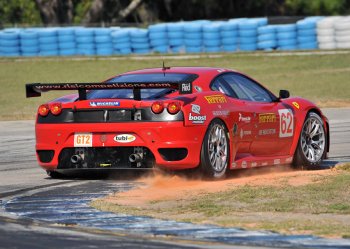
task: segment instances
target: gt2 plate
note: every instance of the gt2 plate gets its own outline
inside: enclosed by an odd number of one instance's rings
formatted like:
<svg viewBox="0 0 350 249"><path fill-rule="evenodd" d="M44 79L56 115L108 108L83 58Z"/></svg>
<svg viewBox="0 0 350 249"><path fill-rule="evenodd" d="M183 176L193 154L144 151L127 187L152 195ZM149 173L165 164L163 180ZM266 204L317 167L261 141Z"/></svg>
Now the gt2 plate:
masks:
<svg viewBox="0 0 350 249"><path fill-rule="evenodd" d="M92 133L75 133L74 136L74 147L92 147L93 136Z"/></svg>

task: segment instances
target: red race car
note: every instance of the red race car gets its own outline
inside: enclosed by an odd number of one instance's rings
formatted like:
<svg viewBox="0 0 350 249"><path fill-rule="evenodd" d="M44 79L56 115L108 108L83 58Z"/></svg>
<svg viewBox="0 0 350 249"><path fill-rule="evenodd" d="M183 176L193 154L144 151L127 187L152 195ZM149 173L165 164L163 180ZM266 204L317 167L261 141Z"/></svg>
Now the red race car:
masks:
<svg viewBox="0 0 350 249"><path fill-rule="evenodd" d="M27 97L38 97L43 92L54 90L78 90L78 94L71 94L54 100L39 107L36 122L36 151L39 164L54 178L71 172L93 169L141 169L157 167L169 170L178 170L198 167L207 177L218 178L224 177L227 170L273 165L292 164L309 168L318 167L329 152L329 126L328 121L319 108L309 101L299 97L289 98L289 91L281 90L278 97L249 76L229 69L202 67L164 67L128 72L111 78L102 83L34 83L25 85Z"/></svg>

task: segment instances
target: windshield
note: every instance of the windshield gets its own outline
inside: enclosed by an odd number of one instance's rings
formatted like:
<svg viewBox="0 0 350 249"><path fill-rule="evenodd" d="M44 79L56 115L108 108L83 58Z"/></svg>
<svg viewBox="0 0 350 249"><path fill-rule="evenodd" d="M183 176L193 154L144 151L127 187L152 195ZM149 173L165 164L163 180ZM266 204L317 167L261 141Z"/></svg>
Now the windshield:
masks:
<svg viewBox="0 0 350 249"><path fill-rule="evenodd" d="M150 74L130 74L118 76L107 81L107 83L116 83L121 82L126 83L141 82L176 82L187 81L194 74L170 73L152 73ZM94 90L87 93L87 99L110 99L114 98L123 99L130 99L134 98L132 89L115 89L111 90ZM163 88L156 89L141 89L141 99L154 99L159 98L174 91L173 89Z"/></svg>

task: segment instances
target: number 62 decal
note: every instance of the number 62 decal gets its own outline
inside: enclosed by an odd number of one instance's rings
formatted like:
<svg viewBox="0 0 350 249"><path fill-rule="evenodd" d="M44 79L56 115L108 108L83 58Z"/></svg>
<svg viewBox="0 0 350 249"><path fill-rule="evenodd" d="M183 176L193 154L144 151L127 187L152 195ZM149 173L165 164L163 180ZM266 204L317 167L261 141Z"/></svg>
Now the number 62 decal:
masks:
<svg viewBox="0 0 350 249"><path fill-rule="evenodd" d="M294 126L294 119L293 114L291 109L280 109L282 110L278 110L280 118L280 128L279 137L289 137L293 136Z"/></svg>

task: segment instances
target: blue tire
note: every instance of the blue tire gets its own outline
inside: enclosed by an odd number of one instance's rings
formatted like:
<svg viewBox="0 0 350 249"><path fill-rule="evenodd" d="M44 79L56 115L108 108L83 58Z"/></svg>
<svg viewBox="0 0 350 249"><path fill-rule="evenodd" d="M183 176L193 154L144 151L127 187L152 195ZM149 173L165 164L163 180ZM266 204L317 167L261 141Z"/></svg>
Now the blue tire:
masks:
<svg viewBox="0 0 350 249"><path fill-rule="evenodd" d="M127 30L117 30L119 31L115 31L111 33L111 36L116 39L121 39L126 37L128 38L130 37L129 32L131 31Z"/></svg>
<svg viewBox="0 0 350 249"><path fill-rule="evenodd" d="M41 37L56 37L58 33L57 34L57 29L45 28L41 29L39 29L38 32L38 36Z"/></svg>
<svg viewBox="0 0 350 249"><path fill-rule="evenodd" d="M82 44L77 44L77 45L76 47L81 50L85 49L88 50L94 50L95 48L95 44L93 43L80 43Z"/></svg>
<svg viewBox="0 0 350 249"><path fill-rule="evenodd" d="M265 41L276 40L276 36L275 33L268 33L264 34L258 35L258 41Z"/></svg>
<svg viewBox="0 0 350 249"><path fill-rule="evenodd" d="M147 43L132 43L131 46L134 50L149 50L150 48L149 44Z"/></svg>
<svg viewBox="0 0 350 249"><path fill-rule="evenodd" d="M10 54L11 53L19 53L20 51L20 47L18 46L1 46L1 48L0 48L2 52Z"/></svg>
<svg viewBox="0 0 350 249"><path fill-rule="evenodd" d="M95 28L94 31L95 36L110 36L111 30L110 28Z"/></svg>
<svg viewBox="0 0 350 249"><path fill-rule="evenodd" d="M75 48L76 46L75 42L61 42L63 43L59 43L58 46L61 50L70 50Z"/></svg>
<svg viewBox="0 0 350 249"><path fill-rule="evenodd" d="M184 41L181 37L180 39L169 39L169 45L174 46L180 46L184 45Z"/></svg>
<svg viewBox="0 0 350 249"><path fill-rule="evenodd" d="M278 49L281 50L296 50L299 48L295 45L286 45L284 46L279 46Z"/></svg>
<svg viewBox="0 0 350 249"><path fill-rule="evenodd" d="M259 48L257 49L262 49L266 50L264 49L275 48L277 46L277 42L275 40L271 40L269 41L264 41L258 42L257 46Z"/></svg>
<svg viewBox="0 0 350 249"><path fill-rule="evenodd" d="M113 55L114 51L113 48L103 48L99 49L96 49L96 55L105 56L109 56Z"/></svg>
<svg viewBox="0 0 350 249"><path fill-rule="evenodd" d="M157 40L150 40L150 43L152 47L161 46L167 45L168 44L168 40L166 39L159 39Z"/></svg>
<svg viewBox="0 0 350 249"><path fill-rule="evenodd" d="M37 46L21 46L21 51L24 53L35 53L39 52L39 47Z"/></svg>
<svg viewBox="0 0 350 249"><path fill-rule="evenodd" d="M257 32L259 35L270 34L274 34L276 30L276 28L275 27L271 25L266 25L268 26L263 26L258 28L257 31Z"/></svg>
<svg viewBox="0 0 350 249"><path fill-rule="evenodd" d="M133 53L131 52L133 51L129 48L123 48L125 49L120 49L120 53L125 55Z"/></svg>
<svg viewBox="0 0 350 249"><path fill-rule="evenodd" d="M210 39L216 40L221 38L219 37L221 37L219 32L205 33L204 31L203 35L203 39L206 40L212 40Z"/></svg>
<svg viewBox="0 0 350 249"><path fill-rule="evenodd" d="M240 45L242 42L243 44L246 43L251 43L249 44L256 43L257 41L257 37L255 36L253 37L239 37L239 41Z"/></svg>
<svg viewBox="0 0 350 249"><path fill-rule="evenodd" d="M93 43L94 41L94 37L92 36L76 36L76 40L75 38L76 43Z"/></svg>
<svg viewBox="0 0 350 249"><path fill-rule="evenodd" d="M58 38L59 43L75 42L75 36L70 34L71 35L59 35Z"/></svg>
<svg viewBox="0 0 350 249"><path fill-rule="evenodd" d="M47 37L43 36L45 37L39 37L38 41L39 41L40 44L58 43L58 41L57 36L45 36Z"/></svg>
<svg viewBox="0 0 350 249"><path fill-rule="evenodd" d="M145 49L139 48L141 49L134 49L133 52L137 54L149 54L150 52L150 50L149 49Z"/></svg>
<svg viewBox="0 0 350 249"><path fill-rule="evenodd" d="M98 51L98 49L103 49L101 50L106 49L113 49L113 44L111 43L97 43L96 42L95 47Z"/></svg>
<svg viewBox="0 0 350 249"><path fill-rule="evenodd" d="M22 47L23 46L38 46L39 44L38 40L36 39L21 39L20 43Z"/></svg>
<svg viewBox="0 0 350 249"><path fill-rule="evenodd" d="M75 34L77 38L80 37L93 37L94 35L94 29L90 28L79 28L75 30Z"/></svg>
<svg viewBox="0 0 350 249"><path fill-rule="evenodd" d="M157 46L153 48L154 51L160 53L168 53L169 51L169 46Z"/></svg>
<svg viewBox="0 0 350 249"><path fill-rule="evenodd" d="M134 30L130 31L130 35L132 39L135 38L141 38L148 39L148 32L147 30L137 29L138 30Z"/></svg>
<svg viewBox="0 0 350 249"><path fill-rule="evenodd" d="M129 49L131 48L131 44L128 42L124 42L126 43L115 43L113 47L116 49L121 50L121 49L125 49L129 48Z"/></svg>
<svg viewBox="0 0 350 249"><path fill-rule="evenodd" d="M64 49L59 51L59 55L64 56L69 56L76 55L77 53L77 52L75 48L70 48L72 49Z"/></svg>
<svg viewBox="0 0 350 249"><path fill-rule="evenodd" d="M49 50L47 51L40 51L39 56L57 56L59 55L59 51L57 50Z"/></svg>
<svg viewBox="0 0 350 249"><path fill-rule="evenodd" d="M198 53L202 52L202 48L201 46L197 46L193 47L190 46L186 47L186 52L189 53Z"/></svg>
<svg viewBox="0 0 350 249"><path fill-rule="evenodd" d="M202 33L200 32L193 32L191 33L185 33L184 38L187 39L202 39Z"/></svg>
<svg viewBox="0 0 350 249"><path fill-rule="evenodd" d="M56 43L50 43L46 44L40 44L39 47L40 51L56 50L58 50L58 44Z"/></svg>
<svg viewBox="0 0 350 249"><path fill-rule="evenodd" d="M315 40L315 42L302 43L298 45L299 50L300 49L307 50L311 50L318 49L318 44Z"/></svg>
<svg viewBox="0 0 350 249"><path fill-rule="evenodd" d="M184 26L184 24L180 22L181 23L170 23L167 25L167 29L169 33L176 32L183 32Z"/></svg>
<svg viewBox="0 0 350 249"><path fill-rule="evenodd" d="M21 55L25 57L34 57L38 56L38 53L36 52L22 52L22 54Z"/></svg>
<svg viewBox="0 0 350 249"><path fill-rule="evenodd" d="M317 44L317 37L315 36L298 36L297 39L298 43L312 43L316 42Z"/></svg>
<svg viewBox="0 0 350 249"><path fill-rule="evenodd" d="M68 28L60 28L57 30L58 36L73 36L74 38L75 29L70 27L66 27Z"/></svg>
<svg viewBox="0 0 350 249"><path fill-rule="evenodd" d="M140 38L131 38L131 42L132 44L135 43L149 43L149 41L147 37L144 37Z"/></svg>
<svg viewBox="0 0 350 249"><path fill-rule="evenodd" d="M278 47L279 46L295 46L297 44L297 40L295 39L284 39L280 40L277 40Z"/></svg>
<svg viewBox="0 0 350 249"><path fill-rule="evenodd" d="M202 41L201 39L197 39L189 40L186 39L185 41L185 45L189 47L195 47L200 46L202 45Z"/></svg>
<svg viewBox="0 0 350 249"><path fill-rule="evenodd" d="M315 36L317 35L316 30L317 29L301 29L303 30L298 30L297 34L299 35L297 36Z"/></svg>
<svg viewBox="0 0 350 249"><path fill-rule="evenodd" d="M237 50L237 46L235 45L224 45L223 47L223 51L230 52L238 51Z"/></svg>
<svg viewBox="0 0 350 249"><path fill-rule="evenodd" d="M20 55L21 54L17 51L18 52L4 52L3 51L2 56L7 57L19 57Z"/></svg>
<svg viewBox="0 0 350 249"><path fill-rule="evenodd" d="M249 21L243 21L239 23L238 24L239 30L243 31L244 30L255 29L255 30L257 29L259 25L258 26L258 22L251 20L247 20Z"/></svg>
<svg viewBox="0 0 350 249"><path fill-rule="evenodd" d="M105 43L112 42L111 36L107 35L102 35L98 36L95 36L95 42L98 43Z"/></svg>
<svg viewBox="0 0 350 249"><path fill-rule="evenodd" d="M171 47L172 52L175 53L179 53L184 51L184 47L182 46L175 46Z"/></svg>
<svg viewBox="0 0 350 249"><path fill-rule="evenodd" d="M22 40L36 40L38 36L38 33L36 31L26 30L21 32L20 31L19 35Z"/></svg>
<svg viewBox="0 0 350 249"><path fill-rule="evenodd" d="M247 43L245 44L241 44L239 45L239 49L242 51L253 51L257 50L257 44L253 43Z"/></svg>
<svg viewBox="0 0 350 249"><path fill-rule="evenodd" d="M80 55L88 56L92 56L96 54L95 49L82 49L78 48L77 50L77 54Z"/></svg>
<svg viewBox="0 0 350 249"><path fill-rule="evenodd" d="M297 25L297 29L299 30L303 30L314 29L316 28L316 22L312 21L308 21L303 20L299 21L298 21L296 25Z"/></svg>
<svg viewBox="0 0 350 249"><path fill-rule="evenodd" d="M18 39L11 39L6 40L0 40L0 46L4 46L4 47L8 46L12 47L13 46L18 46L20 44L20 40Z"/></svg>
<svg viewBox="0 0 350 249"><path fill-rule="evenodd" d="M167 33L165 32L150 32L149 34L149 38L153 40L160 39L167 39Z"/></svg>
<svg viewBox="0 0 350 249"><path fill-rule="evenodd" d="M210 47L219 47L221 45L221 41L220 39L216 39L210 40L204 39L204 42L203 42L205 46Z"/></svg>
<svg viewBox="0 0 350 249"><path fill-rule="evenodd" d="M227 31L229 32L233 31L237 31L238 27L238 23L232 22L225 22L225 23L221 25L220 30L223 32Z"/></svg>
<svg viewBox="0 0 350 249"><path fill-rule="evenodd" d="M236 37L238 36L238 32L237 30L234 30L230 31L221 31L220 35L221 35L222 38L229 38Z"/></svg>
<svg viewBox="0 0 350 249"><path fill-rule="evenodd" d="M281 39L279 40L286 39L296 39L297 34L295 33L297 32L279 32L281 33L277 33L277 39Z"/></svg>
<svg viewBox="0 0 350 249"><path fill-rule="evenodd" d="M202 25L200 24L196 24L188 23L190 24L185 24L184 27L185 34L188 33L200 33L202 30Z"/></svg>
<svg viewBox="0 0 350 249"><path fill-rule="evenodd" d="M17 40L19 36L19 33L18 32L2 31L0 33L0 40Z"/></svg>
<svg viewBox="0 0 350 249"><path fill-rule="evenodd" d="M130 43L130 41L131 41L129 37L124 37L120 38L113 38L112 41L114 43Z"/></svg>
<svg viewBox="0 0 350 249"><path fill-rule="evenodd" d="M238 43L238 38L234 37L232 38L223 38L221 41L222 44L225 45L234 45Z"/></svg>
<svg viewBox="0 0 350 249"><path fill-rule="evenodd" d="M215 24L211 24L205 25L203 26L202 29L204 33L219 33L220 29L220 25L213 23Z"/></svg>
<svg viewBox="0 0 350 249"><path fill-rule="evenodd" d="M238 32L240 37L256 37L257 35L257 30L255 29L248 29L244 30L239 30Z"/></svg>
<svg viewBox="0 0 350 249"><path fill-rule="evenodd" d="M168 38L179 39L177 38L182 38L184 37L184 33L182 32L170 32L166 35L168 35Z"/></svg>
<svg viewBox="0 0 350 249"><path fill-rule="evenodd" d="M221 52L222 50L220 46L214 46L212 47L205 47L205 52L214 53Z"/></svg>
<svg viewBox="0 0 350 249"><path fill-rule="evenodd" d="M165 24L154 24L156 25L152 25L148 26L148 29L150 33L155 32L166 32L167 30L167 25Z"/></svg>

